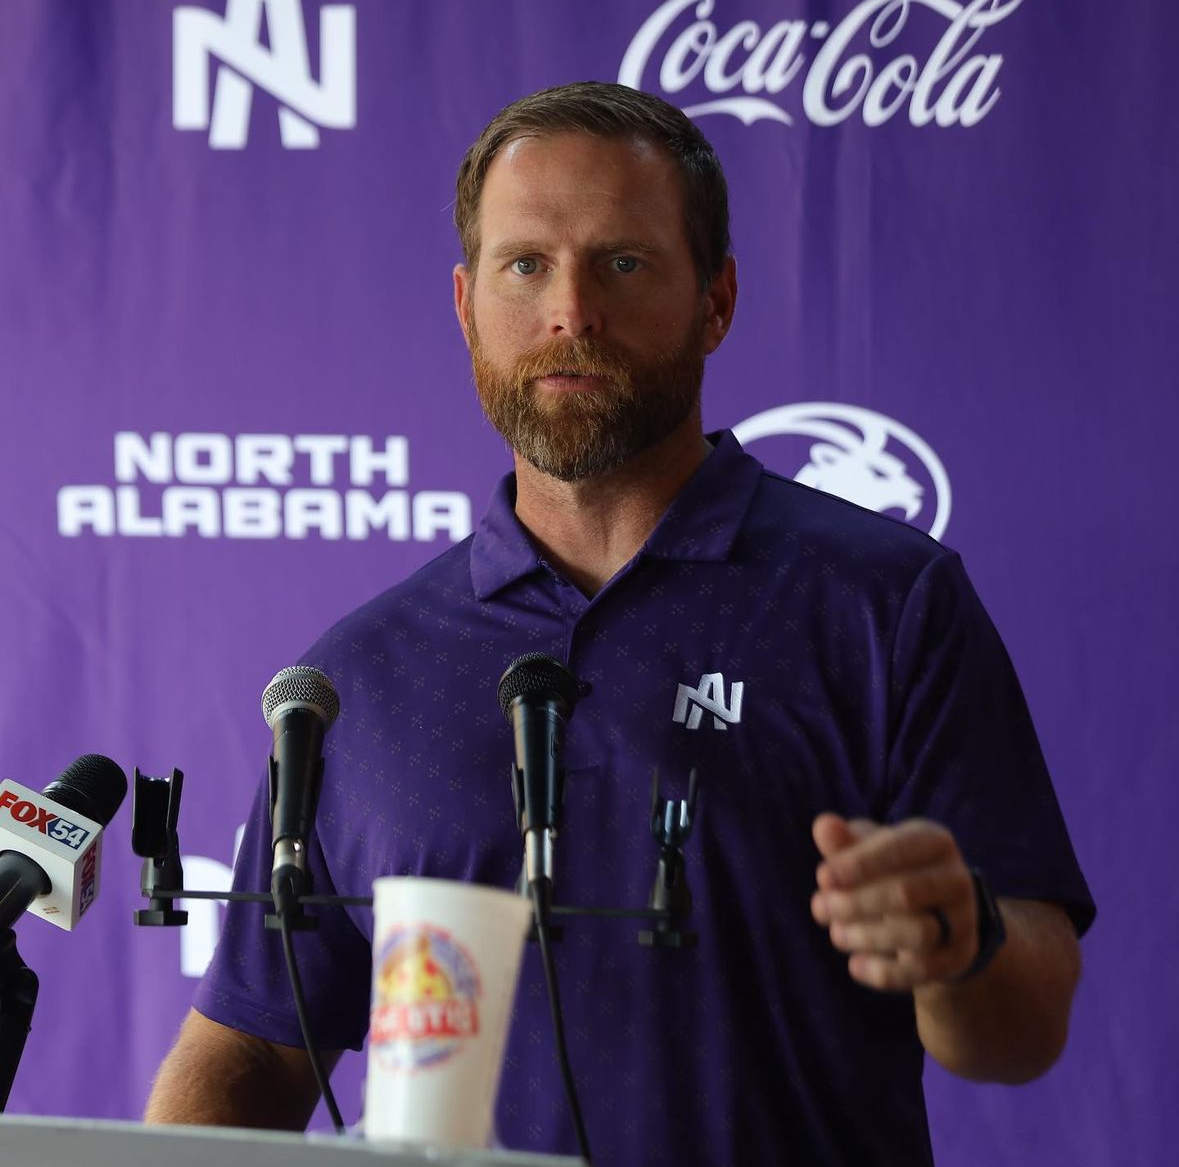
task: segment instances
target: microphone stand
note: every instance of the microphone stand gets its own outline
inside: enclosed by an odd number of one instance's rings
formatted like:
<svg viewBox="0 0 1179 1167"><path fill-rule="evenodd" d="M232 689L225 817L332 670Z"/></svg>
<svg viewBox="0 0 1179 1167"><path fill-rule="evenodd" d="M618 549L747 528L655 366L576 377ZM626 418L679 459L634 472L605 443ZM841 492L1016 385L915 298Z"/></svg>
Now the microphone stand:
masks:
<svg viewBox="0 0 1179 1167"><path fill-rule="evenodd" d="M0 1113L6 1108L11 1088L24 1050L39 989L38 977L24 962L17 951L15 933L10 928L0 931Z"/></svg>

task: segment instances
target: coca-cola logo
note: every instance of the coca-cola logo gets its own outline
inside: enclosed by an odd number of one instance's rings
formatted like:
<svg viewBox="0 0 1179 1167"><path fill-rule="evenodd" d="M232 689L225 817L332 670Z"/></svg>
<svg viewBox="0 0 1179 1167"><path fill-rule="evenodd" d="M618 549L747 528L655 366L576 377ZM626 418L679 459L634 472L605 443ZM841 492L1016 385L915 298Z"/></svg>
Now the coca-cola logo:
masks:
<svg viewBox="0 0 1179 1167"><path fill-rule="evenodd" d="M880 126L905 110L912 126L974 126L990 113L1001 94L997 79L1004 59L1000 53L975 52L981 38L1020 7L1023 0L861 0L838 22L783 19L764 28L754 20L740 19L726 29L712 19L717 0L665 0L642 25L626 49L617 80L635 89L661 92L679 105L690 87L703 88L716 98L682 106L689 117L720 113L736 116L746 125L767 118L791 126L796 118L787 108L791 85L800 93L803 116L816 125L831 127L858 114L867 126ZM930 51L931 36L914 33L919 14L941 31ZM920 43L925 52L904 51Z"/></svg>

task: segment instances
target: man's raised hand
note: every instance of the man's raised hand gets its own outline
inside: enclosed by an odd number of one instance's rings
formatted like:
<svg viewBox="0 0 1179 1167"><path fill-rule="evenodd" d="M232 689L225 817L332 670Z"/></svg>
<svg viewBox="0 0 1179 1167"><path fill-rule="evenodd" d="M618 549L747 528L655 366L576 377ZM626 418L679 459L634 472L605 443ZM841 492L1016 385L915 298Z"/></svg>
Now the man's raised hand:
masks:
<svg viewBox="0 0 1179 1167"><path fill-rule="evenodd" d="M815 920L828 929L834 947L847 954L850 976L865 985L882 990L911 990L927 984L950 982L969 968L978 949L977 911L972 877L951 833L938 823L916 818L890 826L824 812L813 823L813 838L823 858L816 871L817 889L810 903Z"/></svg>

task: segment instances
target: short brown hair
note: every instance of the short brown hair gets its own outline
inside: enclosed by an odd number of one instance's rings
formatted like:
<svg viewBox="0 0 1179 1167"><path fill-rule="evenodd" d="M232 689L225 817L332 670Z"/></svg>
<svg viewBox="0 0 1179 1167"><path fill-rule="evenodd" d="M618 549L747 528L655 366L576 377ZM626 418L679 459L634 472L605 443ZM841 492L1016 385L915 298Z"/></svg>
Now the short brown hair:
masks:
<svg viewBox="0 0 1179 1167"><path fill-rule="evenodd" d="M579 82L536 92L502 109L468 150L457 175L454 219L468 268L475 269L480 245L478 217L482 189L490 163L504 146L520 137L579 132L605 138L638 136L667 151L677 164L683 183L686 232L697 270L705 289L720 272L730 249L727 184L714 149L692 121L678 109L659 98L622 85L599 82Z"/></svg>

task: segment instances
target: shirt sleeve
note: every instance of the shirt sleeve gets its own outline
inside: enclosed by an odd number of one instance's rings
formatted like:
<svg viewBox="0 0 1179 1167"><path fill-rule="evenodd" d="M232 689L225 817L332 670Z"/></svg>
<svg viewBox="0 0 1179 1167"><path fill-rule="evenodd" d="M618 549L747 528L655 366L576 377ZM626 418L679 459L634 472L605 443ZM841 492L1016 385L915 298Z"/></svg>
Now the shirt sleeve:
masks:
<svg viewBox="0 0 1179 1167"><path fill-rule="evenodd" d="M214 956L197 990L193 1006L214 1021L279 1044L303 1048L279 931L265 927L264 916L273 908L267 903L229 902ZM361 1049L367 1028L371 975L371 947L344 908L312 906L305 910L319 922L314 930L294 932L293 943L314 1042L322 1050ZM264 782L256 795L234 871L234 891L270 891L271 855L267 789ZM317 836L313 833L308 846L308 867L315 895L336 895Z"/></svg>
<svg viewBox="0 0 1179 1167"><path fill-rule="evenodd" d="M891 661L889 782L891 787L889 822L921 815L944 824L952 830L967 863L982 870L997 895L1057 902L1068 912L1079 935L1094 921L1095 905L1080 870L1019 682L1006 650L955 554L948 553L932 561L918 576L899 617Z"/></svg>

